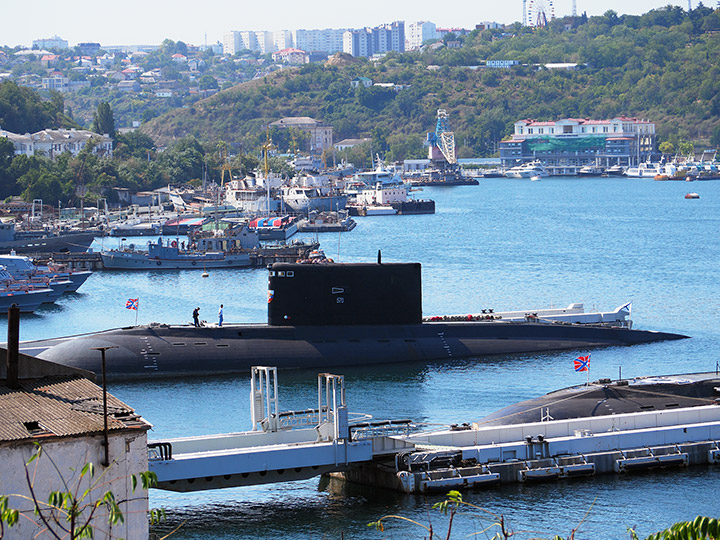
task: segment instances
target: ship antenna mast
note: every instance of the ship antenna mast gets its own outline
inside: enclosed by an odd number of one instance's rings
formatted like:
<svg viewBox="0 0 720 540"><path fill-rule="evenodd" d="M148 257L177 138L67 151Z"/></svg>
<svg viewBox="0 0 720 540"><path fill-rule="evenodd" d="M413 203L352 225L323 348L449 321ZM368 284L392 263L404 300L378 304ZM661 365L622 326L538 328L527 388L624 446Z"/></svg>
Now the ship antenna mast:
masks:
<svg viewBox="0 0 720 540"><path fill-rule="evenodd" d="M270 150L275 148L269 136L269 125L266 130L266 141L263 145L262 148L264 152L264 167L265 179L267 191L267 215L270 216L270 188L269 173L268 154Z"/></svg>

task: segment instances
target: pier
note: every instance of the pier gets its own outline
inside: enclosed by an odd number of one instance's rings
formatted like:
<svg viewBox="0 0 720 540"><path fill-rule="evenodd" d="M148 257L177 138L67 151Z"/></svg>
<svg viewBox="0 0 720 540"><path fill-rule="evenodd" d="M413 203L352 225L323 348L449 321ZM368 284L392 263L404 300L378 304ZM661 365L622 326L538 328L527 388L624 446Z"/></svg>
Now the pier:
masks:
<svg viewBox="0 0 720 540"><path fill-rule="evenodd" d="M158 475L158 489L185 492L307 479L324 474L350 481L410 493L444 492L451 489L483 488L500 484L549 482L599 474L627 474L640 470L720 463L720 403L622 414L554 420L547 413L539 414L541 421L519 424L482 426L476 423L425 432L407 420L373 422L366 417L352 417L347 408L343 376L324 373L318 375L318 408L280 413L276 367L253 367L251 383L251 408L252 430L247 432L159 440L148 443L149 469Z"/></svg>
<svg viewBox="0 0 720 540"><path fill-rule="evenodd" d="M343 377L326 373L318 375L318 408L301 411L279 412L277 367L256 367L252 369L251 390L251 415L254 429L247 432L156 441L148 443L149 469L157 475L159 489L183 492L251 485L305 479L327 473L344 470L353 465L371 461L377 455L394 455L400 449L412 447L400 441L382 437L378 439L352 439Z"/></svg>
<svg viewBox="0 0 720 540"><path fill-rule="evenodd" d="M253 250L249 253L250 261L250 267L265 267L276 262L294 262L298 259L304 259L308 257L311 251L318 249L319 243L310 243L306 244L291 244L285 247L275 248L260 248ZM73 270L104 270L100 252L84 252L80 253L64 252L62 253L40 253L32 255L35 264L44 265L51 263L62 264Z"/></svg>

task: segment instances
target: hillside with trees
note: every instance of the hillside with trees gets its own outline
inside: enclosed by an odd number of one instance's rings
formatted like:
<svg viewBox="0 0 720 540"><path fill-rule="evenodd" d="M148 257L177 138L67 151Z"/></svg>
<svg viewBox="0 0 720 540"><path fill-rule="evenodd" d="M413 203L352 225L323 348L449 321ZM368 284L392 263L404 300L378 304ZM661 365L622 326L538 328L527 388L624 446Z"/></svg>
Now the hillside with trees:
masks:
<svg viewBox="0 0 720 540"><path fill-rule="evenodd" d="M390 53L381 60L348 63L309 64L299 68L283 70L224 91L184 109L174 110L143 125L141 130L162 144L191 134L202 141L225 141L238 150L256 149L265 137L264 125L285 116L310 116L333 126L336 140L372 135L374 152L386 153L389 160L422 156L424 133L434 128L436 108L447 108L462 157L494 154L498 141L512 132L512 124L519 119L553 120L568 117L606 118L623 115L647 118L657 124L658 139L676 147L683 141L693 141L699 145L720 144L720 11L701 6L689 12L672 5L640 16L618 15L611 10L602 16L556 19L547 28L527 28L517 24L505 30L473 31L469 36L445 39L463 42L460 48L448 48L441 43L424 47L423 52ZM382 87L354 88L350 83L360 76L405 87L399 91ZM508 69L487 69L482 64L491 59L516 60L521 64ZM577 63L577 69L547 69L545 63Z"/></svg>
<svg viewBox="0 0 720 540"><path fill-rule="evenodd" d="M446 36L446 42L428 43L422 51L390 54L377 61L338 55L326 63L286 69L226 89L206 99L187 104L144 123L139 131L116 135L113 158L93 154L91 143L78 155L64 154L55 160L41 155L15 157L12 142L0 136L0 199L15 196L77 205L81 196L87 204L101 197L114 201L113 186L145 191L171 183L198 182L203 178L219 182L223 160L229 155L234 174L244 174L258 165L258 154L270 122L288 116L309 116L333 126L335 139L369 137L371 143L338 154L359 166L369 166L371 155L378 153L391 161L425 156L424 134L434 129L437 108L448 110L460 157L495 155L498 142L513 132L513 123L520 119L554 120L569 117L608 118L620 115L643 117L656 123L660 148L665 152L720 145L720 11L700 6L689 13L673 5L638 16L619 16L611 10L602 16L556 19L546 28L529 29L518 24L503 30L473 31L469 36ZM16 133L30 133L48 128L76 127L61 93L42 98L37 92L8 80L0 83L0 128ZM114 113L117 102L109 98L96 104L94 111L83 113L87 127L101 133L112 133L116 127ZM292 151L307 142L307 135L293 130L269 129L269 134L280 152ZM167 55L179 45L167 41L157 55L147 57L148 65L167 65ZM514 60L520 64L507 69L485 68L486 60ZM395 87L352 85L362 76L378 83L393 83ZM549 69L551 63L577 64L577 69ZM287 165L278 157L271 164L276 171Z"/></svg>

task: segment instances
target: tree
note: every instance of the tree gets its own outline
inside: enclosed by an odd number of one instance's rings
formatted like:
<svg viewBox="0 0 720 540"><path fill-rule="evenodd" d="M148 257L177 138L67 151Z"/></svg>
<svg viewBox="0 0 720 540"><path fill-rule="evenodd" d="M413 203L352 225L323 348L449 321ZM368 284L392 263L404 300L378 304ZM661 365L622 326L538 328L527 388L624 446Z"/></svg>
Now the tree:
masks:
<svg viewBox="0 0 720 540"><path fill-rule="evenodd" d="M107 134L111 139L115 139L115 125L113 113L109 103L103 101L98 105L97 110L94 116L92 131L101 135Z"/></svg>
<svg viewBox="0 0 720 540"><path fill-rule="evenodd" d="M659 146L659 150L664 154L670 154L674 153L674 146L671 142L667 141L663 141Z"/></svg>
<svg viewBox="0 0 720 540"><path fill-rule="evenodd" d="M710 140L711 144L715 146L716 148L720 146L720 124L713 129L712 135Z"/></svg>

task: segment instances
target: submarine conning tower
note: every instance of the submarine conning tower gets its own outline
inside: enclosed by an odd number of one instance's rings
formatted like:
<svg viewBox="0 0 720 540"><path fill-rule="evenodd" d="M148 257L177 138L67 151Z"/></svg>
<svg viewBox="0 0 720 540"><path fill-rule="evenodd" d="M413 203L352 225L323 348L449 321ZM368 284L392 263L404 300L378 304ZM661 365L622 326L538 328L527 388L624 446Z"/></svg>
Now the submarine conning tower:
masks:
<svg viewBox="0 0 720 540"><path fill-rule="evenodd" d="M268 325L275 326L371 325L410 324L421 324L422 317L421 263L330 263L324 264L274 263L269 268L268 307Z"/></svg>

